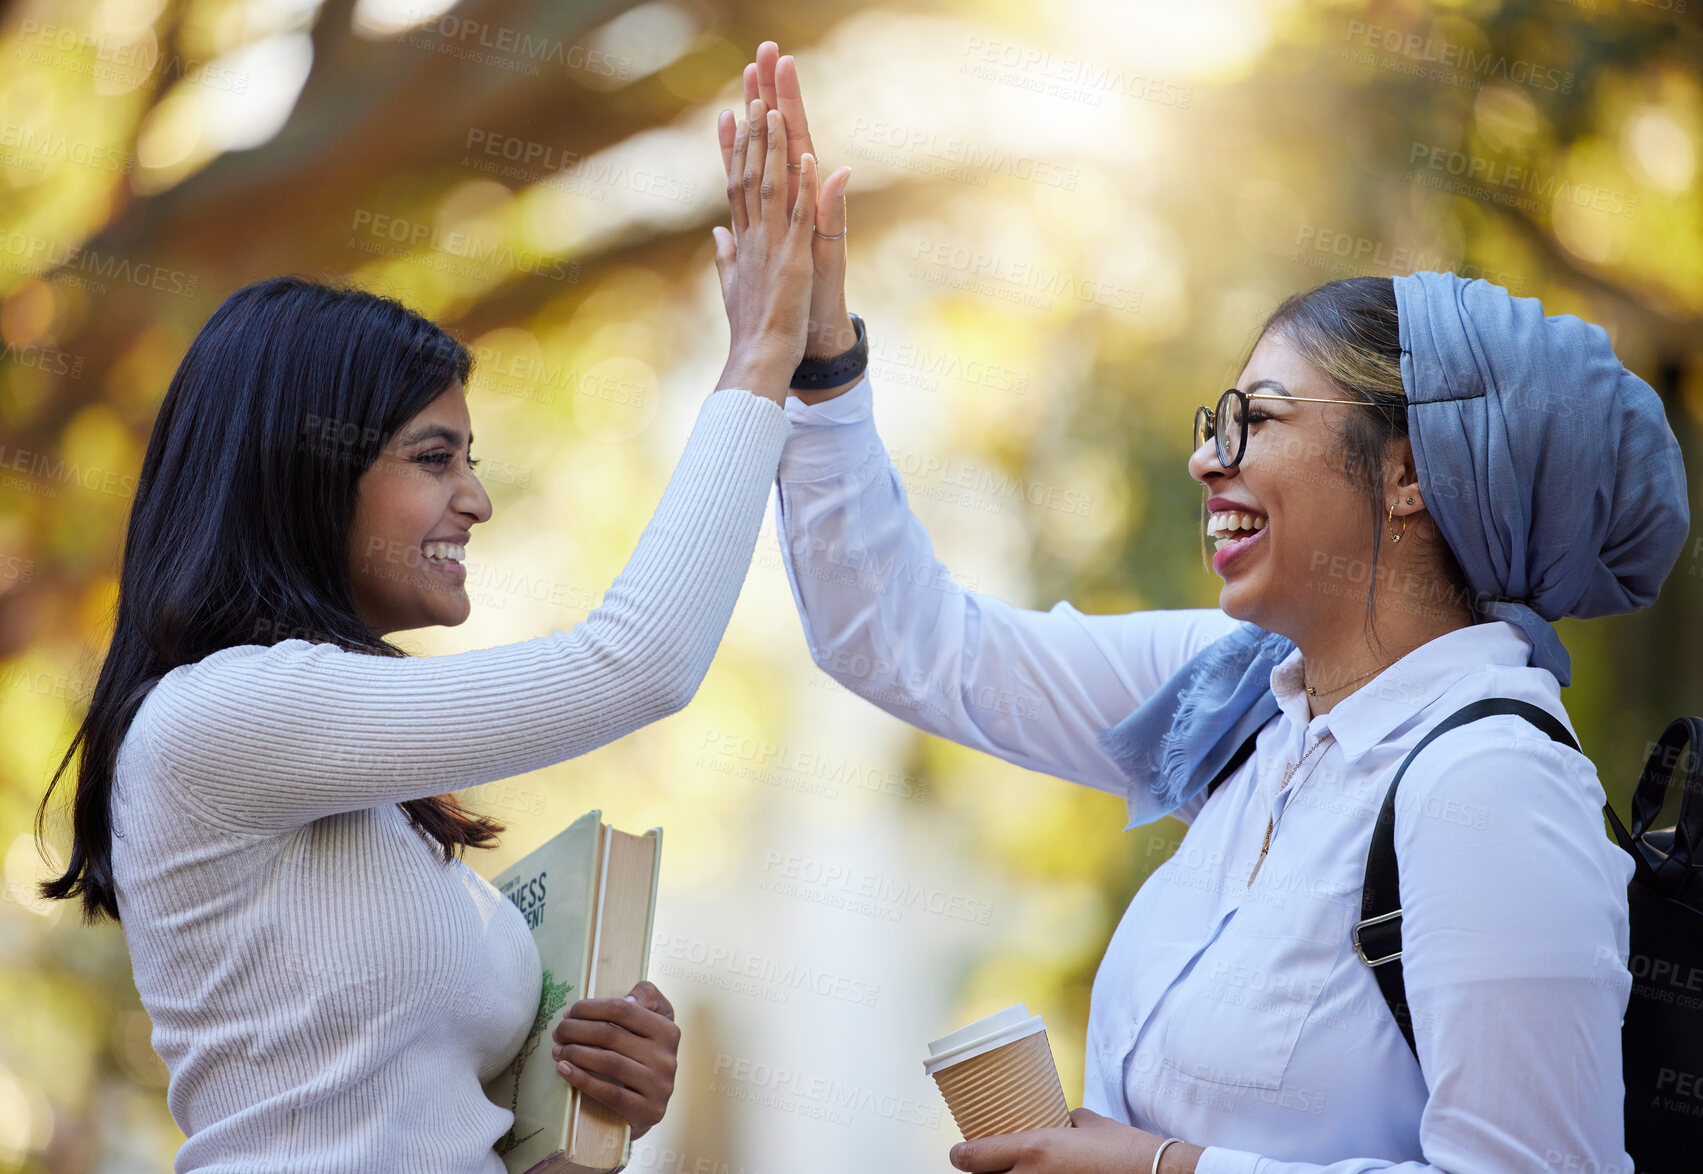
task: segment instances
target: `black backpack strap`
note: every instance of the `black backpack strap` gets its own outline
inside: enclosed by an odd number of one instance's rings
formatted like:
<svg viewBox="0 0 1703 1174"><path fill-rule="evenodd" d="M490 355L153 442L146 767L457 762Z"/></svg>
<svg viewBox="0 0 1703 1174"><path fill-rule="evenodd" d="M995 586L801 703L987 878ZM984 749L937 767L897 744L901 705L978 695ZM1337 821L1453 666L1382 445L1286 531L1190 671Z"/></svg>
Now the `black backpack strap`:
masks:
<svg viewBox="0 0 1703 1174"><path fill-rule="evenodd" d="M1207 787L1206 795L1209 800L1212 795L1252 754L1259 735L1270 722L1269 720L1249 735Z"/></svg>
<svg viewBox="0 0 1703 1174"><path fill-rule="evenodd" d="M1506 698L1486 698L1467 705L1433 727L1403 760L1390 784L1374 828L1366 868L1360 921L1352 928L1353 951L1372 969L1381 991L1411 1051L1418 1057L1409 1008L1406 1001L1401 959L1402 946L1398 864L1395 843L1395 802L1398 785L1415 755L1442 734L1457 727L1490 716L1510 714L1526 718L1554 740L1580 750L1565 726L1546 710L1528 702Z"/></svg>

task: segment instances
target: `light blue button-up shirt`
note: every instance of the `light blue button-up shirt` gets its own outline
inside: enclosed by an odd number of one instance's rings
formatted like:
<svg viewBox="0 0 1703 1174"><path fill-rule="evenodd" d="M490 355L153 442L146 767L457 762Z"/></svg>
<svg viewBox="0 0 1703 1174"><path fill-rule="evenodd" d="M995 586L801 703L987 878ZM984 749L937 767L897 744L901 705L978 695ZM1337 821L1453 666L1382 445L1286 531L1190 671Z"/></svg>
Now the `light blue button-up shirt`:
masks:
<svg viewBox="0 0 1703 1174"><path fill-rule="evenodd" d="M1498 696L1533 701L1570 728L1553 674L1528 665L1530 643L1516 626L1498 621L1452 631L1407 654L1325 714L1310 717L1297 651L1271 671L1281 713L1261 731L1254 754L1208 801L1199 796L1174 814L1190 825L1180 846L1137 892L1109 944L1094 983L1087 1042L1085 1106L1118 1121L1206 1146L1198 1174L1356 1174L1360 1171L1632 1174L1623 1143L1620 1029L1630 987L1626 891L1632 861L1603 835L1603 793L1591 761L1516 717L1498 715L1450 732L1417 756L1397 798L1405 979L1420 1059L1416 1064L1369 970L1350 948L1374 818L1397 764L1434 724L1474 699ZM868 378L846 394L815 407L788 399L793 429L780 467L777 523L789 577L815 659L845 686L920 728L1026 767L1124 796L1125 778L1095 740L1236 621L1213 608L1088 617L1066 604L1030 611L958 587L938 560L874 425ZM1166 840L1135 831L1136 854L1163 850ZM1329 734L1283 790L1285 770ZM1268 855L1254 872L1268 818L1275 822Z"/></svg>

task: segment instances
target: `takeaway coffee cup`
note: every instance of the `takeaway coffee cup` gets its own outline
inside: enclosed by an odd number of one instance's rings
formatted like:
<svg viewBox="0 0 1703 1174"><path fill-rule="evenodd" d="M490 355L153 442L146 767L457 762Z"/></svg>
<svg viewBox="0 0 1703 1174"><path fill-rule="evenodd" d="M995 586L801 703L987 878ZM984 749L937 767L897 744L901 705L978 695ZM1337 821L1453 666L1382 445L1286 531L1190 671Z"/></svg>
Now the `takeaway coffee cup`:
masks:
<svg viewBox="0 0 1703 1174"><path fill-rule="evenodd" d="M968 1025L930 1043L924 1070L935 1080L965 1140L1044 1127L1068 1127L1072 1123L1041 1016L1031 1016L1022 1003Z"/></svg>

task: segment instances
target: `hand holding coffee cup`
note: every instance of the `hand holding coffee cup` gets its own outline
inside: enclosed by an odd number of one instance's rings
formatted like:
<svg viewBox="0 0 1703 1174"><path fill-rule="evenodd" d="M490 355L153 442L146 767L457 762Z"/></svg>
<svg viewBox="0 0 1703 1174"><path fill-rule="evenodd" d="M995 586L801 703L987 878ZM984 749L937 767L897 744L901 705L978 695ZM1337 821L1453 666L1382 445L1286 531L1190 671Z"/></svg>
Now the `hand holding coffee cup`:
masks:
<svg viewBox="0 0 1703 1174"><path fill-rule="evenodd" d="M935 1080L965 1140L1048 1127L1071 1127L1071 1117L1040 1015L1031 1017L1022 1003L975 1022L930 1043L924 1070Z"/></svg>

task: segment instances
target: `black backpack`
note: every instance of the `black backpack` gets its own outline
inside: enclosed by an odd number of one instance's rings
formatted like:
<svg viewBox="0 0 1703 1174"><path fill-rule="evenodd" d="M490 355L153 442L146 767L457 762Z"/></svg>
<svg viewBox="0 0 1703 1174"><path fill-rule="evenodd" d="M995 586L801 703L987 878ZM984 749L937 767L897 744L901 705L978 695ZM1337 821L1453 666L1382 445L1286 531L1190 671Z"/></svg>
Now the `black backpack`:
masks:
<svg viewBox="0 0 1703 1174"><path fill-rule="evenodd" d="M1640 1174L1696 1174L1703 1151L1703 797L1703 719L1688 716L1671 722L1648 756L1632 802L1632 827L1629 832L1607 803L1603 811L1619 845L1634 858L1634 874L1628 888L1632 986L1622 1034L1626 1148ZM1554 740L1580 749L1558 720L1535 704L1508 698L1487 698L1468 704L1432 728L1404 759L1390 783L1373 832L1362 895L1362 919L1352 929L1354 952L1370 967L1410 1049L1417 1053L1402 974L1398 863L1395 848L1395 799L1400 780L1419 751L1447 730L1491 715L1514 714L1530 721ZM1688 745L1691 749L1677 826L1667 829L1649 828L1661 810L1668 783ZM1257 732L1246 740L1208 788L1208 797L1253 751Z"/></svg>

